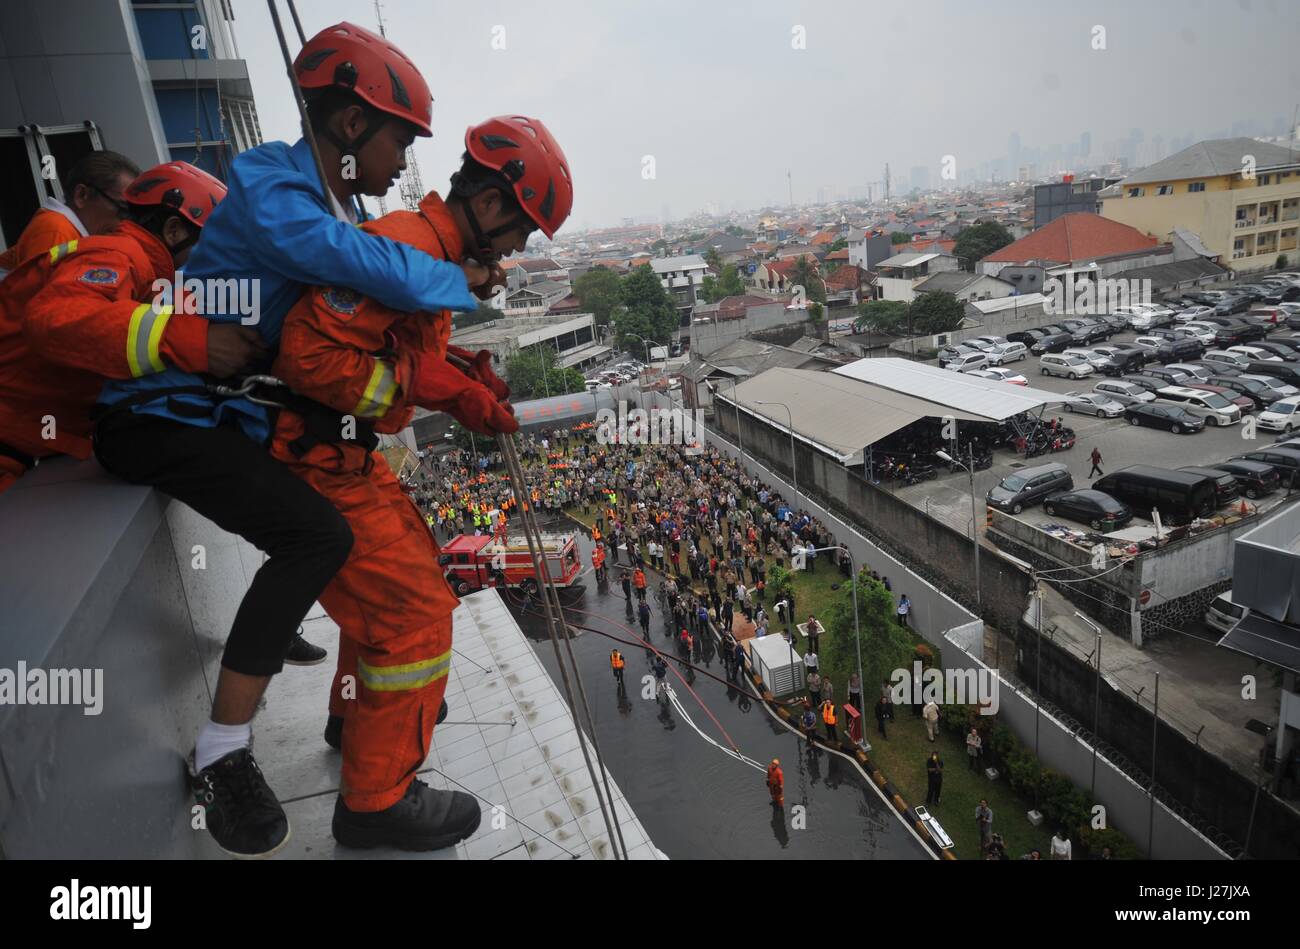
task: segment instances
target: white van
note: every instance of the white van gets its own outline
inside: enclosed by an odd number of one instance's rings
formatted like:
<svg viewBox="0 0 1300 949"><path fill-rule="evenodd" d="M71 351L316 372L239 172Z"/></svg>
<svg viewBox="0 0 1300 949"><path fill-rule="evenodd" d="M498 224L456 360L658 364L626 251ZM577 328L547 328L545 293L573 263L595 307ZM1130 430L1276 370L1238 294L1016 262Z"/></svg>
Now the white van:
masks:
<svg viewBox="0 0 1300 949"><path fill-rule="evenodd" d="M1216 426L1232 425L1242 421L1241 408L1218 393L1181 386L1166 386L1156 390L1156 404L1164 403L1177 405L1196 415L1205 419L1207 425Z"/></svg>
<svg viewBox="0 0 1300 949"><path fill-rule="evenodd" d="M1249 609L1233 603L1230 590L1217 597L1210 605L1205 616L1205 622L1220 632L1225 634L1242 619L1249 614Z"/></svg>
<svg viewBox="0 0 1300 949"><path fill-rule="evenodd" d="M1077 355L1068 355L1063 354L1045 354L1039 358L1040 373L1044 375L1052 375L1075 379L1079 379L1094 374L1095 368L1085 357Z"/></svg>
<svg viewBox="0 0 1300 949"><path fill-rule="evenodd" d="M1210 364L1225 365L1231 368L1245 369L1252 360L1243 353L1220 350L1210 350L1201 357L1201 362Z"/></svg>

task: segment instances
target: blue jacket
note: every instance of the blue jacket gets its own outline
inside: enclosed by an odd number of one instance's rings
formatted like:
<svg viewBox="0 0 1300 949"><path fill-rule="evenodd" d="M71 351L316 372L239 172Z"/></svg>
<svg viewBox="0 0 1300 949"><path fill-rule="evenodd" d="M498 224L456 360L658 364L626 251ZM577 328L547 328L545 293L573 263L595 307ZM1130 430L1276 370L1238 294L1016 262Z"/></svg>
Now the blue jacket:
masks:
<svg viewBox="0 0 1300 949"><path fill-rule="evenodd" d="M227 195L208 220L185 268L185 278L209 278L257 281L259 305L254 324L269 347L276 348L285 315L308 285L342 285L400 311L474 310L477 304L458 265L437 260L409 246L365 233L335 217L322 192L310 148L302 139L293 146L273 141L239 155L231 165ZM163 396L133 409L203 427L215 427L231 412L245 433L261 442L270 434L265 408L242 399L215 402L203 396L172 396L188 408L178 415ZM173 369L131 380L108 382L99 399L109 405L145 391L203 384L201 377ZM209 314L211 321L234 322L242 319L238 312Z"/></svg>

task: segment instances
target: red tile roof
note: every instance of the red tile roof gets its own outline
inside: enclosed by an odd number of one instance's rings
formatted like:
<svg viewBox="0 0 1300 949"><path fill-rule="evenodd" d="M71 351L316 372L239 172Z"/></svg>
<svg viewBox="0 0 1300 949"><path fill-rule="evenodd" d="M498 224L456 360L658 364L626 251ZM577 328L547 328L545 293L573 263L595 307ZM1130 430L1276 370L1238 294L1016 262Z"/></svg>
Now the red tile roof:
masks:
<svg viewBox="0 0 1300 949"><path fill-rule="evenodd" d="M914 240L908 247L908 252L934 252L950 254L955 246L956 240L937 238L929 239Z"/></svg>
<svg viewBox="0 0 1300 949"><path fill-rule="evenodd" d="M827 261L848 260L849 254L847 248L840 248L842 249L827 254L826 259Z"/></svg>
<svg viewBox="0 0 1300 949"><path fill-rule="evenodd" d="M824 281L827 291L844 291L857 289L861 286L865 271L855 265L847 265L836 268Z"/></svg>
<svg viewBox="0 0 1300 949"><path fill-rule="evenodd" d="M1141 250L1155 246L1159 243L1157 239L1134 228L1092 213L1077 212L1064 215L1021 239L984 258L988 262L1022 263L1033 260L1069 263Z"/></svg>

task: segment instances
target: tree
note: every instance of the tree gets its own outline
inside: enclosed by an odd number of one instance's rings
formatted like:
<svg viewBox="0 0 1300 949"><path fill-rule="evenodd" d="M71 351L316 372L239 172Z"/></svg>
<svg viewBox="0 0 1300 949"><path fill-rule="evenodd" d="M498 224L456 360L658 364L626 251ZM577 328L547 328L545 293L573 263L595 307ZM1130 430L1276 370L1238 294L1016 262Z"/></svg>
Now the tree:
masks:
<svg viewBox="0 0 1300 949"><path fill-rule="evenodd" d="M823 321L824 315L824 308L822 303L816 302L812 302L808 308L808 320L814 324L819 324Z"/></svg>
<svg viewBox="0 0 1300 949"><path fill-rule="evenodd" d="M724 229L724 233L737 237L743 237L744 233L743 229L736 225L727 225Z"/></svg>
<svg viewBox="0 0 1300 949"><path fill-rule="evenodd" d="M621 280L619 292L621 308L613 313L611 319L617 334L616 344L620 349L638 352L643 345L630 334L636 334L654 342L668 344L679 323L679 317L670 298L650 266L646 264L636 268Z"/></svg>
<svg viewBox="0 0 1300 949"><path fill-rule="evenodd" d="M711 269L718 273L722 271L723 264L717 247L710 247L704 255L704 259Z"/></svg>
<svg viewBox="0 0 1300 949"><path fill-rule="evenodd" d="M620 281L618 275L604 267L594 267L574 281L573 290L583 308L593 314L597 325L604 326L609 323L611 312L620 303Z"/></svg>
<svg viewBox="0 0 1300 949"><path fill-rule="evenodd" d="M478 306L475 311L453 313L452 320L453 329L457 330L493 321L505 317L504 312L484 302L479 302Z"/></svg>
<svg viewBox="0 0 1300 949"><path fill-rule="evenodd" d="M873 300L859 304L856 310L858 315L853 328L859 333L871 331L899 335L905 331L907 324L908 305L900 301Z"/></svg>
<svg viewBox="0 0 1300 949"><path fill-rule="evenodd" d="M668 246L667 241L663 239L659 239L651 244L651 250L656 252L656 253L662 250L666 250Z"/></svg>
<svg viewBox="0 0 1300 949"><path fill-rule="evenodd" d="M744 291L744 285L739 275L738 269L733 265L727 265L723 267L720 277L705 276L702 282L702 292L707 302L714 303L728 296L742 295Z"/></svg>
<svg viewBox="0 0 1300 949"><path fill-rule="evenodd" d="M967 227L958 233L952 254L964 259L964 268L973 273L975 263L991 254L1012 243L1014 239L1006 227L996 222L985 222Z"/></svg>
<svg viewBox="0 0 1300 949"><path fill-rule="evenodd" d="M890 234L891 245L895 246L912 242L912 235L906 233L902 231L896 231Z"/></svg>
<svg viewBox="0 0 1300 949"><path fill-rule="evenodd" d="M824 284L817 272L816 266L805 257L799 257L791 271L790 281L794 286L803 286L807 300L825 303L826 297Z"/></svg>
<svg viewBox="0 0 1300 949"><path fill-rule="evenodd" d="M547 346L539 345L522 350L507 360L505 370L506 378L512 390L512 399L525 400L585 391L585 379L581 372L571 368L561 368L556 364L556 352Z"/></svg>
<svg viewBox="0 0 1300 949"><path fill-rule="evenodd" d="M951 293L934 291L922 293L910 304L909 311L912 332L917 335L929 335L948 332L959 328L965 317L963 304Z"/></svg>
<svg viewBox="0 0 1300 949"><path fill-rule="evenodd" d="M879 581L873 580L863 569L857 576L857 585L864 697L876 693L869 684L878 683L890 678L896 669L909 669L915 647L907 630L897 624L893 596ZM844 584L823 619L828 636L822 652L830 665L838 669L857 670L858 638L855 632L852 584Z"/></svg>
<svg viewBox="0 0 1300 949"><path fill-rule="evenodd" d="M848 245L848 241L844 238L841 238L834 241L828 248L828 253L834 253L840 250L846 249Z"/></svg>

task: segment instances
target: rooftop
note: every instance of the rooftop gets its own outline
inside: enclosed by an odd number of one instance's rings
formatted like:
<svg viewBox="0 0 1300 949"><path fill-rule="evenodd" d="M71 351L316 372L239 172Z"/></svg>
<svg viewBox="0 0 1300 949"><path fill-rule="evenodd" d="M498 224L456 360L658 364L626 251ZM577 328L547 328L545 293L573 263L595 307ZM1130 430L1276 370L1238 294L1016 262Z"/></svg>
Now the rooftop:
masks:
<svg viewBox="0 0 1300 949"><path fill-rule="evenodd" d="M1287 148L1262 142L1252 138L1242 137L1202 141L1146 167L1123 179L1121 186L1241 174L1245 155L1254 155L1257 170L1300 165L1300 154Z"/></svg>
<svg viewBox="0 0 1300 949"><path fill-rule="evenodd" d="M1077 212L1063 215L1021 239L983 258L982 262L1007 263L1025 263L1031 261L1042 261L1058 263L1075 263L1152 248L1160 244L1157 239L1130 226L1092 213Z"/></svg>

